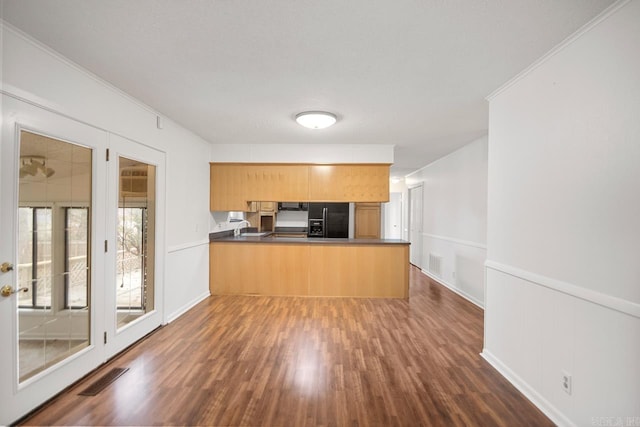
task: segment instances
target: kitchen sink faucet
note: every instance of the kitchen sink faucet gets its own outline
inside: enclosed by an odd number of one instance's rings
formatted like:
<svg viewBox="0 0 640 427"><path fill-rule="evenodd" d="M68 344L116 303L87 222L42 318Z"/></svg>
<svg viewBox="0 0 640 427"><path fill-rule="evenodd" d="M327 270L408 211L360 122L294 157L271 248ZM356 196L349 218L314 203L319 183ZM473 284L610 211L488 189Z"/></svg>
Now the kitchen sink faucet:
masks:
<svg viewBox="0 0 640 427"><path fill-rule="evenodd" d="M250 222L246 220L243 220L239 222L237 226L234 230L234 236L239 236L241 233L241 227L245 222L250 228L251 224Z"/></svg>

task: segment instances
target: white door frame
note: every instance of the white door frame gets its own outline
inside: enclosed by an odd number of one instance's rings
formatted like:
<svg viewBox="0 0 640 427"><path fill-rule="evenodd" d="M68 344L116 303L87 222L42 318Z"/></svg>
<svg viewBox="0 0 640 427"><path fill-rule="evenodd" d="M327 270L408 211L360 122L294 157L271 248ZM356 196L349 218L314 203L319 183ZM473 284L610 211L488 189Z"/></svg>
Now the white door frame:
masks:
<svg viewBox="0 0 640 427"><path fill-rule="evenodd" d="M408 188L408 238L411 243L410 248L410 259L412 264L422 269L422 257L423 235L422 237L423 223L424 193L422 182L419 184ZM415 200L414 202L415 194L419 194L420 198L419 208L419 212L417 212L418 220L416 225L415 217L412 222ZM419 230L412 231L415 227ZM418 235L414 237L414 233L418 233Z"/></svg>

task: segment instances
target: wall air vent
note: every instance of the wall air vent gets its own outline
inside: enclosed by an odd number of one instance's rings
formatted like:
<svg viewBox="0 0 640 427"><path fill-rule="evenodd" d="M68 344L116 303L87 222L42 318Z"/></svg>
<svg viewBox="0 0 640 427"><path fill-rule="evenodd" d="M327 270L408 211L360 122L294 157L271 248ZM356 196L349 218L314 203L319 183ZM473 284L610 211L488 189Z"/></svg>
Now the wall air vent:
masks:
<svg viewBox="0 0 640 427"><path fill-rule="evenodd" d="M442 266L442 257L438 255L432 254L434 253L429 253L428 266L429 272L439 277L442 277L441 264Z"/></svg>

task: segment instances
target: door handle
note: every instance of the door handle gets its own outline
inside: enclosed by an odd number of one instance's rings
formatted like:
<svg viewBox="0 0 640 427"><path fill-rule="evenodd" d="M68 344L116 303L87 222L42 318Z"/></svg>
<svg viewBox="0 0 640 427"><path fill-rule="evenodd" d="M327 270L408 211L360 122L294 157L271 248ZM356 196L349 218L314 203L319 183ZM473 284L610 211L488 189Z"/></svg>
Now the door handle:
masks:
<svg viewBox="0 0 640 427"><path fill-rule="evenodd" d="M13 294L15 293L22 292L27 292L28 288L26 287L15 289L10 285L4 285L0 290L0 294L4 297L8 297Z"/></svg>
<svg viewBox="0 0 640 427"><path fill-rule="evenodd" d="M4 273L8 272L13 270L13 266L11 263L5 262L0 265L0 271Z"/></svg>

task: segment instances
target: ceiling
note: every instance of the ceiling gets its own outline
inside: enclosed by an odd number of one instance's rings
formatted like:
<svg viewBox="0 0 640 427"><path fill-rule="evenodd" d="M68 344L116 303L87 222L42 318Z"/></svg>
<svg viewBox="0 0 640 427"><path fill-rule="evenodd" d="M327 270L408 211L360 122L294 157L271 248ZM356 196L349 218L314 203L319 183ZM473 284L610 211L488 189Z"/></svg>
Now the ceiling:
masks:
<svg viewBox="0 0 640 427"><path fill-rule="evenodd" d="M258 0L2 0L1 18L212 143L239 144L281 143L302 144L395 144L394 175L401 175L427 164L487 133L488 107L485 97L610 5L612 0ZM325 130L308 130L296 124L293 116L305 110L325 110L338 114L338 124Z"/></svg>

